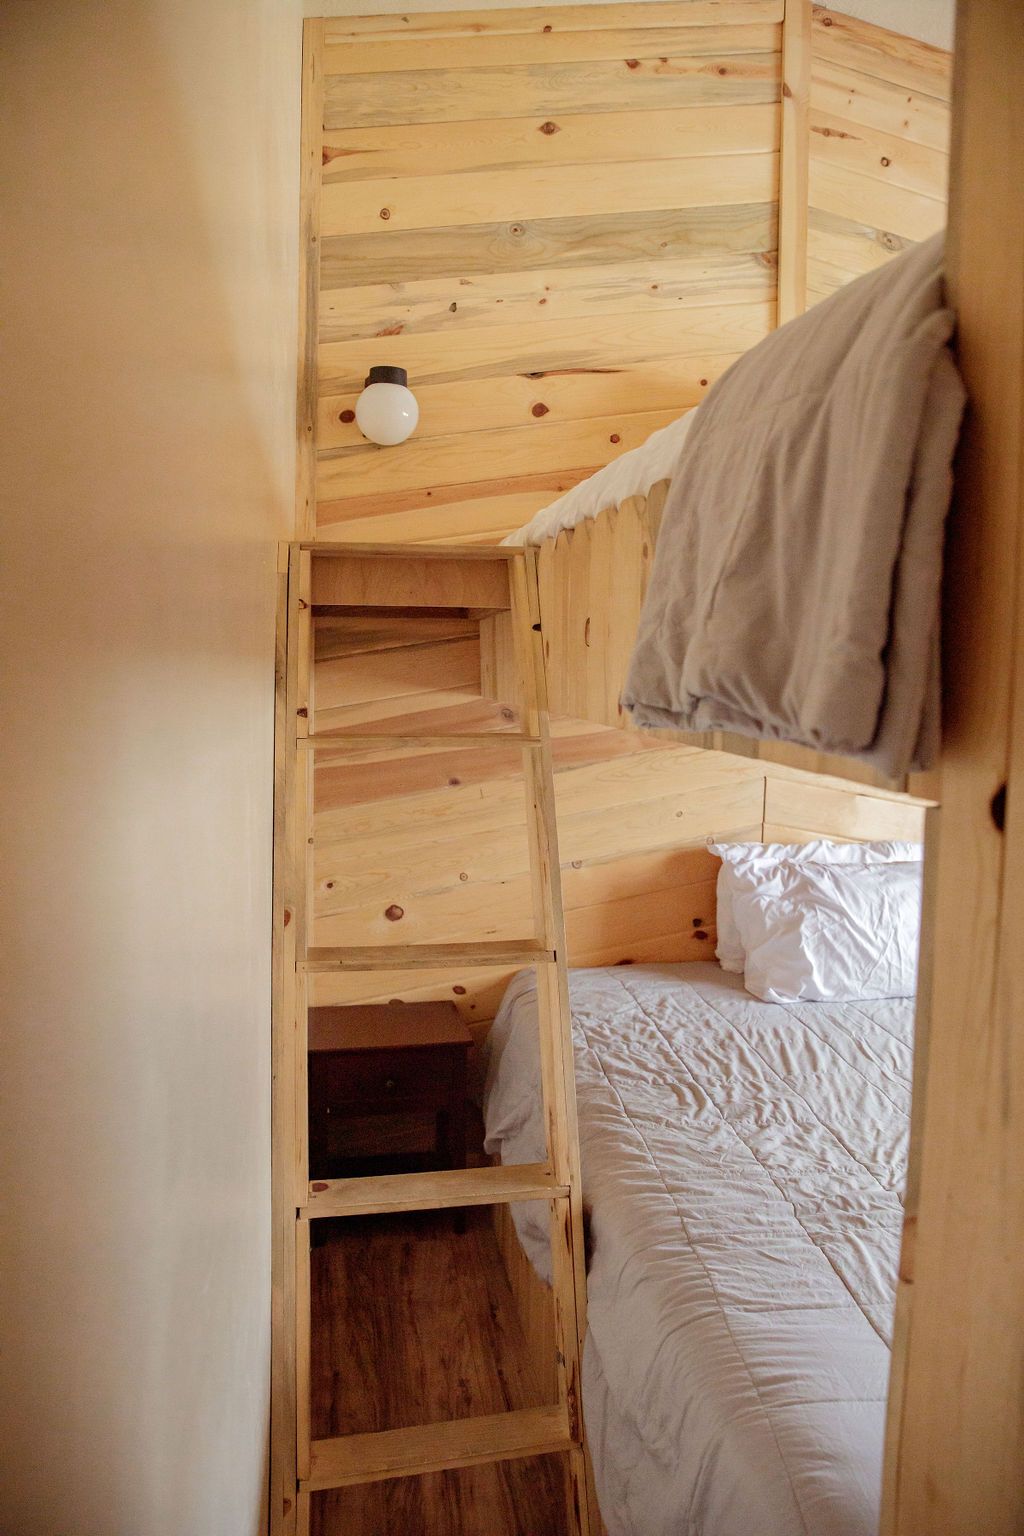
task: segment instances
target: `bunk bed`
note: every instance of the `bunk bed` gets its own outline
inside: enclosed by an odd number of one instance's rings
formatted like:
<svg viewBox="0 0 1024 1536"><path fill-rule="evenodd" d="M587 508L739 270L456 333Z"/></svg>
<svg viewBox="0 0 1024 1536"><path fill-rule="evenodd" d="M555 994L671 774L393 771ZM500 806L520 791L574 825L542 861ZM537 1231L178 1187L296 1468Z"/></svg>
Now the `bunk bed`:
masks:
<svg viewBox="0 0 1024 1536"><path fill-rule="evenodd" d="M902 1226L913 1043L913 997L900 995L873 1002L854 990L831 1002L759 1001L725 970L693 962L679 966L633 966L576 972L572 984L584 1203L590 1214L588 1330L581 1382L599 1506L613 1536L702 1528L726 1536L746 1533L868 1536L877 1529L893 1312ZM508 541L534 549L550 688L559 708L629 727L620 702L651 570L666 531L659 515L672 485L655 478L663 467L664 433L582 485ZM543 1157L532 980L526 973L511 984L488 1040L489 1070L484 1106L488 1151L511 1164ZM885 814L903 816L906 835L923 839L925 805L883 781L873 785ZM547 1276L543 1236L527 1206L512 1214L513 1227L541 1284ZM491 622L491 672L503 675L504 618ZM676 477L701 479L699 450L674 466ZM862 791L858 836L871 840L870 795ZM711 411L714 394L674 434L695 443L694 416ZM512 1262L509 1270L525 1299L537 1282ZM815 794L814 781L790 766L798 792ZM802 328L836 327L833 306ZM751 748L715 733L703 746ZM765 749L766 839L772 749ZM609 505L609 495L622 488L635 493ZM540 1314L526 1298L523 1317Z"/></svg>
<svg viewBox="0 0 1024 1536"><path fill-rule="evenodd" d="M1013 1010L1021 888L1010 871L1009 852L1021 829L1005 794L1015 761L1012 734L1017 639L1021 375L1019 123L1020 50L1010 45L1015 18L1005 0L960 7L958 107L961 137L955 145L949 279L961 326L961 358L974 409L962 450L946 587L958 631L946 667L947 720L940 778L887 781L869 767L796 747L738 739L718 731L678 738L730 771L741 762L762 790L759 836L792 843L814 833L864 839L935 834L940 797L945 835L927 865L936 931L925 930L923 982L915 1024L912 1117L905 1208L899 1213L888 1196L899 1182L894 1155L880 1222L883 1276L857 1313L867 1346L860 1400L871 1408L872 1467L880 1462L886 1347L869 1317L891 1285L896 1245L901 1251L884 1451L883 1532L909 1536L1014 1531L1022 1512L1016 1463L1021 1407L1017 1358L1005 1341L1020 1334L1019 1235L1019 1047ZM543 536L527 559L537 570L536 632L541 634L551 714L630 732L619 701L655 551L669 482L663 477L615 489L592 516ZM787 318L835 282L858 220L842 157L869 153L883 114L902 112L903 91L935 67L911 46L894 59L893 89L868 103L867 149L838 132L811 183L809 243L807 221L807 41L799 6L786 5L785 78L803 85L784 91L777 316ZM305 394L300 401L300 503L304 533L345 527L356 540L382 508L340 482L366 460L340 442L355 375L326 356L319 379L328 400L317 400L315 276L304 310ZM519 1240L508 1204L495 1210L503 1253L542 1374L555 1371L558 1350L543 1282ZM491 608L480 621L483 676L491 699L512 698L516 670L509 617ZM320 125L305 140L307 262L318 269ZM714 994L716 1009L746 1008L733 983L696 965L688 986ZM278 1529L293 1527L294 1453L286 1444L274 1486L285 1502ZM397 536L422 537L432 506L416 494L414 532L397 532L409 508L399 495L386 515ZM515 983L494 1038L496 1059L515 1010L530 1012L526 983ZM905 1109L908 1088L906 1047L898 1045L886 1083ZM574 979L585 1015L587 989L622 988L622 979L604 970ZM445 410L465 403L448 398L449 351L441 348L436 397ZM626 983L636 989L666 987L665 973L632 967ZM929 146L934 124L913 105L913 143ZM294 1284L294 1258L282 1241L285 1294ZM1005 240L988 239L995 215L1006 209ZM605 1433L598 1407L590 1432L600 1454ZM906 1010L884 1024L906 1040ZM317 431L327 445L317 489ZM281 1204L290 1223L295 1203L287 1184ZM850 1518L862 1520L872 1496L865 1495ZM950 1337L950 1307L964 1325ZM595 1325L604 1302L594 1287ZM842 94L833 70L826 90Z"/></svg>

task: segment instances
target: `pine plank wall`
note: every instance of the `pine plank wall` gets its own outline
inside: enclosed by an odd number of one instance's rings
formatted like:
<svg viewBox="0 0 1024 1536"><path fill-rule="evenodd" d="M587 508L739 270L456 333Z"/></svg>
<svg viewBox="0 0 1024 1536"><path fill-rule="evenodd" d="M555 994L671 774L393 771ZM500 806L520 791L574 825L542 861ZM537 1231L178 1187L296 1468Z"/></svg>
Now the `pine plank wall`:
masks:
<svg viewBox="0 0 1024 1536"><path fill-rule="evenodd" d="M307 23L304 70L302 331L300 349L299 533L326 540L485 542L499 538L569 487L695 403L730 362L777 323L782 133L804 133L806 153L788 157L791 201L781 220L787 291L809 304L942 224L945 212L949 55L819 7L785 53L802 73L781 107L784 0L643 0L639 4L345 18ZM564 716L556 721L556 776L571 963L700 958L714 954L713 864L704 836L804 835L904 823L897 812L825 784L818 796L794 796L764 762L637 738ZM315 943L519 936L529 901L517 755L498 747L406 756L383 750L318 759L315 780ZM499 730L515 718L501 698L472 616L425 616L414 632L384 620L318 620L315 697L320 729ZM316 1001L452 995L470 1020L489 1019L508 977L488 974L316 978ZM408 444L382 450L361 439L352 411L368 367L386 362L407 368L421 407L420 427Z"/></svg>
<svg viewBox="0 0 1024 1536"><path fill-rule="evenodd" d="M809 302L814 301L881 264L913 242L930 236L945 225L949 159L951 56L944 51L817 7L812 22L807 280Z"/></svg>
<svg viewBox="0 0 1024 1536"><path fill-rule="evenodd" d="M329 539L499 538L573 484L693 405L729 362L768 332L775 320L782 0L679 0L661 3L329 20L323 30L323 109L315 491L317 530ZM407 367L421 407L421 425L408 444L383 451L363 442L351 412L368 364Z"/></svg>

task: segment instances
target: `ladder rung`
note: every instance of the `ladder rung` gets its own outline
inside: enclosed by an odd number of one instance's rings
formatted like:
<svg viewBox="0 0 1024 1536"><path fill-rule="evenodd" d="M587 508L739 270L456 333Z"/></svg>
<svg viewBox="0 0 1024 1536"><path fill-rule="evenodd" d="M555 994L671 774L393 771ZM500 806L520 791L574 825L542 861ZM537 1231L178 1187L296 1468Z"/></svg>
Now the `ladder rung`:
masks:
<svg viewBox="0 0 1024 1536"><path fill-rule="evenodd" d="M311 1492L486 1463L568 1450L572 1447L565 1405L553 1405L419 1426L314 1440L311 1446L310 1477L301 1485Z"/></svg>
<svg viewBox="0 0 1024 1536"><path fill-rule="evenodd" d="M365 946L310 947L304 960L297 961L299 971L314 972L394 970L398 969L441 968L452 965L476 967L526 965L555 959L554 951L532 940L476 942L475 943Z"/></svg>
<svg viewBox="0 0 1024 1536"><path fill-rule="evenodd" d="M533 1199L555 1199L568 1197L568 1185L558 1183L545 1163L445 1170L438 1172L395 1174L315 1181L309 1184L309 1203L300 1213L305 1219L448 1208L471 1205L504 1204Z"/></svg>
<svg viewBox="0 0 1024 1536"><path fill-rule="evenodd" d="M353 735L316 734L296 739L297 748L313 750L342 749L348 748L363 750L376 748L411 747L436 748L467 746L491 747L508 745L521 747L542 745L539 737L519 733L451 733L436 735L375 734Z"/></svg>

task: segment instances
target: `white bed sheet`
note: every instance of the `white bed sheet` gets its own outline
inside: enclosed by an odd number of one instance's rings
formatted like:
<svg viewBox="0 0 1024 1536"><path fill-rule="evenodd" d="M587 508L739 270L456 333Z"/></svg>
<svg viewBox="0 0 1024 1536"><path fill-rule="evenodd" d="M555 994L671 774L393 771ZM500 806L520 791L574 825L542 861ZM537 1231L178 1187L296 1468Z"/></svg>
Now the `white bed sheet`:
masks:
<svg viewBox="0 0 1024 1536"><path fill-rule="evenodd" d="M697 407L693 407L667 426L655 432L637 447L622 454L535 515L528 523L505 538L502 543L508 545L536 545L583 521L595 518L603 511L635 495L646 494L654 484L671 477Z"/></svg>
<svg viewBox="0 0 1024 1536"><path fill-rule="evenodd" d="M777 1005L757 1001L715 964L605 968L571 973L585 1207L589 1222L589 1327L583 1362L583 1395L602 1512L611 1536L871 1536L877 1530L890 1331L901 1223L912 1053L912 1000ZM507 1162L531 1162L543 1155L534 978L525 972L512 981L490 1036L485 1100L487 1147ZM513 1207L522 1244L541 1273L550 1273L544 1208Z"/></svg>

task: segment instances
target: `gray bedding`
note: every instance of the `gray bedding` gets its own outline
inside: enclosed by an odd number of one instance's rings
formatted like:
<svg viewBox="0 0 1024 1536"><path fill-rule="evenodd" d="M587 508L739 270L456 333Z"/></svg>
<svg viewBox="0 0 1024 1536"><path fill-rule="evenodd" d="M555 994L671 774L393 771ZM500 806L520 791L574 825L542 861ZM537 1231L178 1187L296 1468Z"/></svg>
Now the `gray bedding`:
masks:
<svg viewBox="0 0 1024 1536"><path fill-rule="evenodd" d="M745 993L741 980L708 963L605 968L571 973L585 1204L589 1223L589 1328L583 1362L583 1394L602 1512L611 1536L868 1536L877 1529L890 1326L897 1266L910 1085L912 1001L767 1005ZM512 982L490 1036L485 1103L487 1147L505 1162L532 1162L543 1156L534 979L526 972ZM520 1239L540 1273L549 1273L546 1215L542 1207L514 1207Z"/></svg>
<svg viewBox="0 0 1024 1536"><path fill-rule="evenodd" d="M695 731L723 729L863 758L895 779L934 760L939 740L939 610L944 520L951 496L951 463L964 402L964 389L947 348L955 317L944 304L941 234L842 289L750 350L714 385L696 413L673 474L622 702L639 723Z"/></svg>

